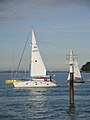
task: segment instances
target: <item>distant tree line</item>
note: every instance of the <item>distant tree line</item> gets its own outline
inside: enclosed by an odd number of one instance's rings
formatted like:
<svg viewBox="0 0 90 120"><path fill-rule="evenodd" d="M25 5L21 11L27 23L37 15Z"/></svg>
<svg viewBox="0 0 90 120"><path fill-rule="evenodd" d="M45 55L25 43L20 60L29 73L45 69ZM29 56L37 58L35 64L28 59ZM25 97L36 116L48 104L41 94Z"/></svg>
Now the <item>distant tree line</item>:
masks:
<svg viewBox="0 0 90 120"><path fill-rule="evenodd" d="M82 66L81 71L88 72L90 72L90 62L87 62L86 64Z"/></svg>

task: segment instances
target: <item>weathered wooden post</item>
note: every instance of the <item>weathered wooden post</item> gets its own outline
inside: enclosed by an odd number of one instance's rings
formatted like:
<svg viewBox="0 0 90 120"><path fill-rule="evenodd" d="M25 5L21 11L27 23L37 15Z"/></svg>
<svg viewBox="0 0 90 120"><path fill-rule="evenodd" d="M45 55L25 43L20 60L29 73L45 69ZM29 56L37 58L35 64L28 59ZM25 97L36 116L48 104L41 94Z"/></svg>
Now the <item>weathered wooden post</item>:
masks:
<svg viewBox="0 0 90 120"><path fill-rule="evenodd" d="M72 63L70 66L71 67L70 70L70 74L69 87L70 100L70 107L73 108L74 106L74 82L73 84L74 77L74 73L73 69L74 71L73 67L74 67Z"/></svg>

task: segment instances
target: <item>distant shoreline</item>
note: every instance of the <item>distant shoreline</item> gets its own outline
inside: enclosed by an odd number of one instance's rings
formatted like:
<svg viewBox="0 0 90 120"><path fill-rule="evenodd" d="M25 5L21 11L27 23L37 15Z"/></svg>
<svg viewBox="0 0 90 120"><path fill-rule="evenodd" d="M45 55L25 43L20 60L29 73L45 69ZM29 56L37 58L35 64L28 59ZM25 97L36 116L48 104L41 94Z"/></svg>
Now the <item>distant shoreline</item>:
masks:
<svg viewBox="0 0 90 120"><path fill-rule="evenodd" d="M81 71L81 73L90 73L90 71Z"/></svg>
<svg viewBox="0 0 90 120"><path fill-rule="evenodd" d="M46 71L50 73L51 73L55 72L53 73L58 72L63 72L61 73L65 72L69 72L67 71ZM0 73L9 73L13 71L9 70L5 70L7 71L0 71ZM17 71L19 73L26 73L24 72L29 73L29 71L28 71ZM16 73L16 71L14 71L12 72L14 73Z"/></svg>
<svg viewBox="0 0 90 120"><path fill-rule="evenodd" d="M57 72L64 73L66 72L67 73L70 71L48 71L46 72L53 73ZM0 73L13 73L11 72L13 71L9 70L5 70L7 71L0 71ZM26 73L24 72L29 73L29 71L28 71L17 71L18 73ZM90 73L90 71L81 71L81 73ZM14 73L16 73L16 71L14 71L13 72Z"/></svg>

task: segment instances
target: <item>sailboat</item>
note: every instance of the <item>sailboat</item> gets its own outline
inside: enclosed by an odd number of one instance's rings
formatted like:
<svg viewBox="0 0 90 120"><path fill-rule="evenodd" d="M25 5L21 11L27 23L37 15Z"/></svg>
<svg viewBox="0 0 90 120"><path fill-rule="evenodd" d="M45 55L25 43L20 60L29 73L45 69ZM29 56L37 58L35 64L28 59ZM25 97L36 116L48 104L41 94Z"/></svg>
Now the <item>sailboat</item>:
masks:
<svg viewBox="0 0 90 120"><path fill-rule="evenodd" d="M69 62L69 66L72 62L73 66L74 78L74 83L84 83L86 81L82 78L78 64L77 57L73 52L73 50L70 50L70 54L68 56ZM67 80L69 81L70 79L70 70L68 76ZM71 67L70 68L71 70Z"/></svg>
<svg viewBox="0 0 90 120"><path fill-rule="evenodd" d="M21 88L25 87L27 88L28 87L32 88L33 87L56 87L57 85L53 79L50 77L52 76L46 75L46 68L41 57L38 46L36 40L34 31L32 28L32 41L30 47L31 45L31 59L30 64L31 62L30 75L30 80L27 81L26 79L25 81L16 79L12 80L13 85L16 87L23 87ZM7 82L8 84L8 79Z"/></svg>

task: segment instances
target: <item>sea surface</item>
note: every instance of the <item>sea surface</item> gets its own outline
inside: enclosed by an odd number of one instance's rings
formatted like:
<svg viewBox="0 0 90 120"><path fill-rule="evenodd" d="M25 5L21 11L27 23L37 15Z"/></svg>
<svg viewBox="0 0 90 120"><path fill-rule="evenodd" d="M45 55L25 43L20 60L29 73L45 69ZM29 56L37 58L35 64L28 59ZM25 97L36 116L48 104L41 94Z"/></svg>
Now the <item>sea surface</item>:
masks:
<svg viewBox="0 0 90 120"><path fill-rule="evenodd" d="M11 73L0 73L0 120L90 120L90 73L82 73L83 78L87 81L86 82L74 87L75 108L71 109L70 110L69 103L69 89L67 81L66 81L68 74L67 72L50 72L52 73L48 73L54 77L57 83L58 87L54 88L35 88L21 89L17 89L12 85L6 85L5 82L6 79L10 79L11 77ZM22 76L24 76L24 73L21 73Z"/></svg>

